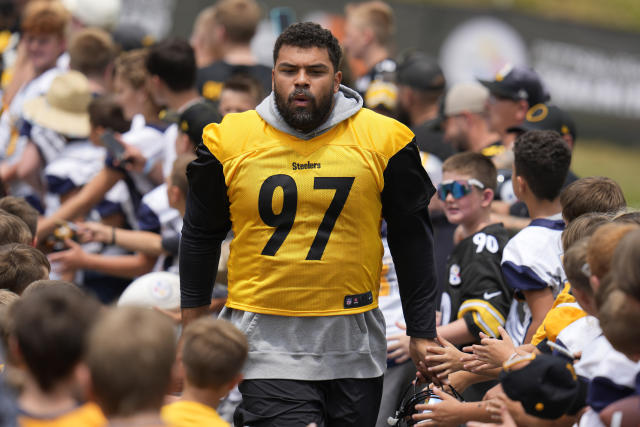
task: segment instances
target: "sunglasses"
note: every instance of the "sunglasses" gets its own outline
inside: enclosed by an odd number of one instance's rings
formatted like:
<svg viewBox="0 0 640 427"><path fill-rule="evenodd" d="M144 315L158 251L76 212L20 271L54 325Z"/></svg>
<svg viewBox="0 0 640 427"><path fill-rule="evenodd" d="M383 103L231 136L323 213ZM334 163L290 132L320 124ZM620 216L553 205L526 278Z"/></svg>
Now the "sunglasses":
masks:
<svg viewBox="0 0 640 427"><path fill-rule="evenodd" d="M483 190L485 187L481 182L474 178L472 178L466 181L447 181L442 183L438 185L437 193L439 199L444 201L449 193L455 199L459 199L465 196L471 192L473 186Z"/></svg>

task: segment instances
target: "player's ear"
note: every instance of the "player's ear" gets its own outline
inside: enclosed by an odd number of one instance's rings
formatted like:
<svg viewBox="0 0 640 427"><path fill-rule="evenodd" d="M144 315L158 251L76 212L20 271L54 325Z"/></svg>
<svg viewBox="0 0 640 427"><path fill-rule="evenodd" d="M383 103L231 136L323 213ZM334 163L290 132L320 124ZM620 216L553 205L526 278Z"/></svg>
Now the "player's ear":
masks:
<svg viewBox="0 0 640 427"><path fill-rule="evenodd" d="M340 71L336 71L338 72L334 73L334 87L333 89L334 93L337 93L339 89L340 84L342 80L342 72Z"/></svg>

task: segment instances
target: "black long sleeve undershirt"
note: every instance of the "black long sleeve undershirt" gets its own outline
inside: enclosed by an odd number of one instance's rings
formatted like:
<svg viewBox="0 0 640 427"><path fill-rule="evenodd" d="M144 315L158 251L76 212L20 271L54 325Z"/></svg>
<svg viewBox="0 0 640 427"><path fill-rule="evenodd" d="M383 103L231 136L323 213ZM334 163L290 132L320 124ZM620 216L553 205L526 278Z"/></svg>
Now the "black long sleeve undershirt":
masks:
<svg viewBox="0 0 640 427"><path fill-rule="evenodd" d="M435 312L437 291L433 236L428 207L429 202L435 191L432 183L421 163L419 153L414 140L394 155L389 161L384 173L384 188L382 192L382 211L387 224L387 239L397 274L404 316L407 327L407 335L420 338L436 338Z"/></svg>
<svg viewBox="0 0 640 427"><path fill-rule="evenodd" d="M408 335L421 338L432 338L436 337L435 318L435 299L437 294L432 229L428 211L428 204L435 190L421 163L417 148L413 140L390 159L384 173L384 188L381 194L383 213L388 229L388 241L396 269ZM220 245L230 228L229 202L221 163L202 145L198 150L198 158L188 166L189 191L180 249L181 301L182 308L200 307L209 304L220 252Z"/></svg>
<svg viewBox="0 0 640 427"><path fill-rule="evenodd" d="M180 246L180 270L181 308L201 307L210 304L212 291L217 271L221 243L226 236L231 226L227 191L221 163L201 144L197 150L198 158L187 167L187 174L189 185Z"/></svg>

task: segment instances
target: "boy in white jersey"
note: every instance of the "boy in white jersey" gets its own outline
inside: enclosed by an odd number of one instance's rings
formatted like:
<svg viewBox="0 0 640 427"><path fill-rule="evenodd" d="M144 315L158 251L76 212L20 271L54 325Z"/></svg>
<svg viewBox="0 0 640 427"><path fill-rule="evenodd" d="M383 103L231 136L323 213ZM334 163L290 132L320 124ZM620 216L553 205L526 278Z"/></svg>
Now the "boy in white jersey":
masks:
<svg viewBox="0 0 640 427"><path fill-rule="evenodd" d="M516 196L528 206L532 222L509 241L503 252L502 270L508 285L516 291L516 298L511 307L506 324L506 329L516 345L529 343L534 333L553 304L555 296L561 291L566 280L561 261L562 250L561 243L561 234L564 227L559 199L559 194L571 162L571 152L567 144L555 131L530 131L519 136L514 145L513 185Z"/></svg>

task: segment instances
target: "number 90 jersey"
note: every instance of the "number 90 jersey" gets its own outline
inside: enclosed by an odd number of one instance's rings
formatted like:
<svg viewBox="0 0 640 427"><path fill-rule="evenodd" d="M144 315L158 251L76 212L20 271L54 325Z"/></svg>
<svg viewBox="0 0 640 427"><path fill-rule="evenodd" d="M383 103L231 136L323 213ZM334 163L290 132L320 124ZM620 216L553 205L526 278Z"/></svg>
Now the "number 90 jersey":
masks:
<svg viewBox="0 0 640 427"><path fill-rule="evenodd" d="M504 326L506 317L512 298L512 291L506 284L500 266L503 250L508 240L507 230L500 224L490 224L475 234L460 241L452 251L447 264L447 284L442 295L441 304L442 324L445 325L461 318L465 320L468 329L477 339L480 331L492 337L499 337L498 326Z"/></svg>
<svg viewBox="0 0 640 427"><path fill-rule="evenodd" d="M234 237L232 241L228 266L228 307L259 313L295 316L319 316L360 313L377 307L377 297L380 280L382 246L379 234L382 208L381 193L385 184L383 174L390 158L413 140L413 134L404 125L368 110L363 109L326 132L309 140L302 140L269 126L255 111L227 115L221 124L210 124L203 132L204 145L222 164Z"/></svg>

